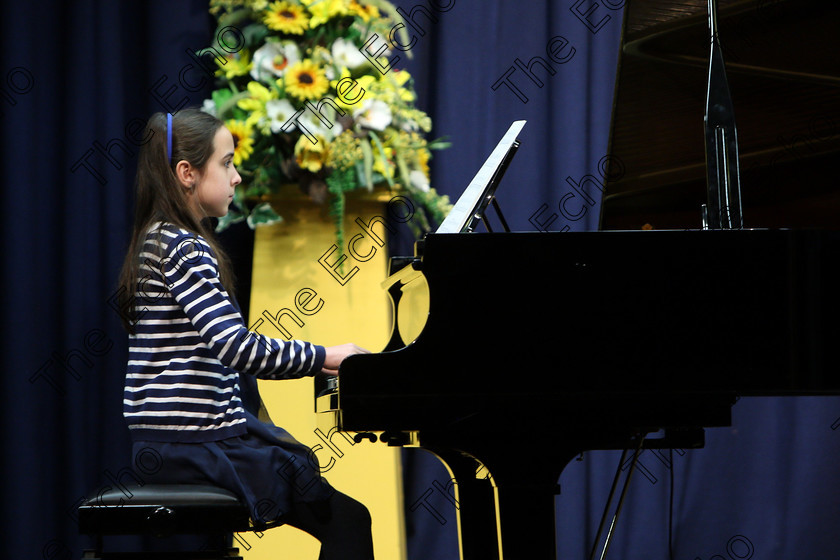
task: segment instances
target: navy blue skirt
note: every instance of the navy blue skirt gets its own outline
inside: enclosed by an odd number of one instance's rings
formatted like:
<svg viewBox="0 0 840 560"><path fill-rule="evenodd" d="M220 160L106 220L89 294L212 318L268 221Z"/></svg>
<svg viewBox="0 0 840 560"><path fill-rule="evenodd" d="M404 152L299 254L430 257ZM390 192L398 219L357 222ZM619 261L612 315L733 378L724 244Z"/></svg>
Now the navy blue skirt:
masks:
<svg viewBox="0 0 840 560"><path fill-rule="evenodd" d="M133 446L134 459L141 461L153 451L160 455L160 468L143 480L150 483L179 484L208 484L227 489L238 496L248 505L256 529L262 529L267 524L282 524L284 514L293 511L299 503L324 501L335 491L321 475L317 459L308 447L296 440L284 429L261 421L246 411L247 431L245 435L216 441L196 443L137 441Z"/></svg>

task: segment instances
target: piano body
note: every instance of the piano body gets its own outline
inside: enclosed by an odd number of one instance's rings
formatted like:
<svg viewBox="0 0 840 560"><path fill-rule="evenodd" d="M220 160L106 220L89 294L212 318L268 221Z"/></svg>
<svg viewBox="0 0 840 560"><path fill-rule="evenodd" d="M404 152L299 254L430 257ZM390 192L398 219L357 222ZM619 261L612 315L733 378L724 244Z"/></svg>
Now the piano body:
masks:
<svg viewBox="0 0 840 560"><path fill-rule="evenodd" d="M626 7L610 153L622 161L622 175L609 183L602 209L603 232L527 232L467 233L443 229L417 242L413 258L394 259L388 289L395 303L394 334L384 352L350 357L341 365L337 389L320 393L315 403L325 423L394 445L418 445L438 455L454 478L462 559L555 558L554 498L560 473L568 462L585 450L703 447L705 428L731 425L731 407L739 396L840 394L839 324L840 232L831 231L840 208L840 190L831 188L830 159L837 154L840 129L826 132L840 77L827 75L830 55L807 57L808 68L792 53L766 52L761 32L774 34L777 25L827 41L829 21L838 21L838 8L810 2L722 2L718 16L722 41L728 45L727 66L739 124L745 229L700 228L700 205L708 200L702 122L709 54L706 0L670 2L633 0ZM766 8L750 42L730 40L759 4ZM493 185L467 214L470 230L491 199ZM801 129L810 136L794 158L789 139ZM528 379L516 393L496 380L513 376ZM494 178L496 185L513 150L501 150ZM645 222L666 229L640 230ZM486 277L487 263L497 264Z"/></svg>

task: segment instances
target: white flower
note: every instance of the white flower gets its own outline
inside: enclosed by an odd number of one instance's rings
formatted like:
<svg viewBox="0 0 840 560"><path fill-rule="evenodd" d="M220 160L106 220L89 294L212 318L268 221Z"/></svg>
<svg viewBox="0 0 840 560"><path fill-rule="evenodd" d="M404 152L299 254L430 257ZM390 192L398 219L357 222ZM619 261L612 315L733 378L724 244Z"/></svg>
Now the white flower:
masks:
<svg viewBox="0 0 840 560"><path fill-rule="evenodd" d="M212 99L205 99L202 108L200 110L213 116L217 116L217 111L215 103Z"/></svg>
<svg viewBox="0 0 840 560"><path fill-rule="evenodd" d="M334 64L351 69L357 68L367 62L366 58L354 43L343 38L339 37L333 43L331 50Z"/></svg>
<svg viewBox="0 0 840 560"><path fill-rule="evenodd" d="M332 127L328 128L321 118L310 109L305 110L299 117L297 121L299 125L304 127L310 134L318 136L319 135L324 137L326 141L330 141L340 134L343 130L342 125L338 123L338 116L329 104L324 103L324 112L326 115L324 119L332 123Z"/></svg>
<svg viewBox="0 0 840 560"><path fill-rule="evenodd" d="M291 103L286 99L273 99L266 102L266 111L270 128L273 133L290 132L296 128L295 123L289 123L285 131L281 128L286 124L288 120L294 116L295 110Z"/></svg>
<svg viewBox="0 0 840 560"><path fill-rule="evenodd" d="M409 180L413 188L414 188L423 192L429 192L430 188L429 180L423 172L415 169L409 173Z"/></svg>
<svg viewBox="0 0 840 560"><path fill-rule="evenodd" d="M300 52L296 44L291 41L285 41L281 42L268 42L257 50L253 56L253 64L250 73L252 77L256 80L268 83L272 80L283 76L287 68L300 60Z"/></svg>
<svg viewBox="0 0 840 560"><path fill-rule="evenodd" d="M373 130L380 131L384 130L392 121L392 114L389 106L383 101L376 99L365 99L360 107L353 114L357 123L362 126Z"/></svg>

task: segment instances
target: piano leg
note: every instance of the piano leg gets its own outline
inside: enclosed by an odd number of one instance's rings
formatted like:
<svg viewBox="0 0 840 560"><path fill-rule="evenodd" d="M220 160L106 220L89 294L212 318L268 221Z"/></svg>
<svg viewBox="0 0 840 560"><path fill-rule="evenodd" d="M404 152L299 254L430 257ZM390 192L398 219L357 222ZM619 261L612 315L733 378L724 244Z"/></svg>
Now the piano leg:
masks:
<svg viewBox="0 0 840 560"><path fill-rule="evenodd" d="M508 456L497 456L494 451L480 455L490 473L490 478L476 479L476 471L481 462L468 454L443 447L433 447L425 443L424 448L433 452L446 464L455 479L461 560L556 560L555 496L557 481L563 468L578 452L562 453L548 461L537 464L511 464Z"/></svg>
<svg viewBox="0 0 840 560"><path fill-rule="evenodd" d="M475 478L480 464L477 460L470 456L451 449L428 447L423 447L438 456L448 468L455 481L455 496L458 522L460 555L462 560L500 560L497 528L495 494L493 484L490 478Z"/></svg>
<svg viewBox="0 0 840 560"><path fill-rule="evenodd" d="M499 503L501 540L502 560L513 560L524 558L539 560L555 560L556 554L555 525L555 503L553 493L546 493L544 488L522 486L497 489Z"/></svg>
<svg viewBox="0 0 840 560"><path fill-rule="evenodd" d="M493 473L496 490L498 529L501 536L501 560L531 559L538 560L556 560L555 495L560 472L555 468L541 468L535 465L529 465L522 470L506 472L498 469Z"/></svg>

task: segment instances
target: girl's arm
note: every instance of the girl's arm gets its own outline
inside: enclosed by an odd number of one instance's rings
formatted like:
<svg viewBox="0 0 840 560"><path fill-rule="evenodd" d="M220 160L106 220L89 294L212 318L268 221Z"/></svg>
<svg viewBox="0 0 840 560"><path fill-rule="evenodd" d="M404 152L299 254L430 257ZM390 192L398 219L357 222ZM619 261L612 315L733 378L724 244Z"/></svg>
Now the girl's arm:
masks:
<svg viewBox="0 0 840 560"><path fill-rule="evenodd" d="M210 248L203 239L192 234L182 233L168 244L167 257L161 263L161 273L168 288L177 303L183 310L202 339L223 364L239 372L253 374L261 378L295 378L318 373L324 366L326 351L324 347L297 340L288 341L269 337L247 329L240 314L234 307L219 278L217 264Z"/></svg>
<svg viewBox="0 0 840 560"><path fill-rule="evenodd" d="M332 375L337 375L339 366L346 357L356 354L368 353L370 352L352 343L342 345L326 347L326 356L322 372Z"/></svg>

